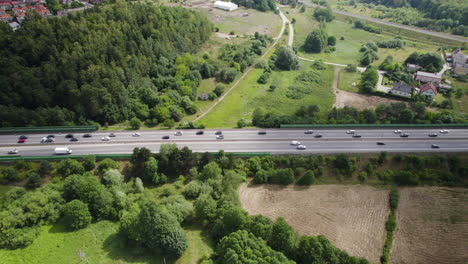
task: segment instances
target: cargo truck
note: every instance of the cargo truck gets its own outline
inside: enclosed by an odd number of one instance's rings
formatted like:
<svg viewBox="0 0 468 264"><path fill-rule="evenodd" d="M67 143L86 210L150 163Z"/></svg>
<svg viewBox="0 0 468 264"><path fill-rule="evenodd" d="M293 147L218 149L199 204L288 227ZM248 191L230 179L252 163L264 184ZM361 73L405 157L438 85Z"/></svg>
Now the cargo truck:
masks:
<svg viewBox="0 0 468 264"><path fill-rule="evenodd" d="M72 153L72 150L68 148L64 147L58 147L60 148L55 148L55 155L67 155Z"/></svg>

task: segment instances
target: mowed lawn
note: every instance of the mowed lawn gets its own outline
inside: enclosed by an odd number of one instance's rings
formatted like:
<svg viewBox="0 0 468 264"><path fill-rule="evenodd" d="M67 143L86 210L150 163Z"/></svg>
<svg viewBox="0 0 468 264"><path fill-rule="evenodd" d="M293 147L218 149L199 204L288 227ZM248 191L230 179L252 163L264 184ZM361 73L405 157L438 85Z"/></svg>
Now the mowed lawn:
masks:
<svg viewBox="0 0 468 264"><path fill-rule="evenodd" d="M205 240L200 229L196 228L187 228L186 232L189 243L189 247L180 258L176 260L162 257L156 253L151 254L143 252L141 249L135 249L125 243L124 239L118 235L118 223L107 221L101 221L90 225L90 226L84 229L73 232L66 231L61 223L42 227L42 232L36 240L29 246L22 249L10 250L0 249L0 263L5 264L43 264L84 263L129 263L136 264L140 263L163 264L196 264L203 255L212 253L212 249ZM80 260L79 251L84 253L85 257Z"/></svg>
<svg viewBox="0 0 468 264"><path fill-rule="evenodd" d="M353 23L346 21L336 19L326 24L326 29L329 36L335 36L337 40L336 51L329 53L307 53L302 51L298 52L300 56L311 59L322 59L323 61L344 64L358 64L362 54L358 51L364 43L389 40L395 37L384 33L378 34L368 32L361 29L355 29ZM318 22L312 16L312 9L308 9L305 13L300 13L295 9L285 8L289 13L287 15L289 19L295 18L297 22L293 25L295 29L294 46L299 49L304 43L308 34L314 29L318 27ZM416 51L421 52L436 52L439 47L428 44L410 41L407 41L407 47L403 49L389 49L379 48L378 54L380 58L372 64L379 65L387 55L393 56L395 62L401 63L412 53ZM341 36L345 39L340 40Z"/></svg>
<svg viewBox="0 0 468 264"><path fill-rule="evenodd" d="M258 69L253 69L225 99L220 103L208 114L199 121L201 123L210 128L217 128L236 127L238 121L242 118L244 118L251 122L251 116L254 110L261 107L267 111L279 114L293 114L300 106L314 104L318 105L322 112L328 111L336 100L332 90L332 84L334 75L331 67L321 72L323 77L322 82L318 84L313 84L313 92L300 99L291 99L285 96L289 86L293 85L297 76L303 71L311 70L310 63L301 62L302 70L294 71L277 71L273 72L267 84L260 84L256 82L264 70ZM277 83L277 88L272 92L268 90L272 83Z"/></svg>
<svg viewBox="0 0 468 264"><path fill-rule="evenodd" d="M338 89L339 89L352 92L358 92L359 90L358 86L360 78L360 73L356 72L352 73L353 72L349 72L345 71L347 70L341 69L339 75Z"/></svg>

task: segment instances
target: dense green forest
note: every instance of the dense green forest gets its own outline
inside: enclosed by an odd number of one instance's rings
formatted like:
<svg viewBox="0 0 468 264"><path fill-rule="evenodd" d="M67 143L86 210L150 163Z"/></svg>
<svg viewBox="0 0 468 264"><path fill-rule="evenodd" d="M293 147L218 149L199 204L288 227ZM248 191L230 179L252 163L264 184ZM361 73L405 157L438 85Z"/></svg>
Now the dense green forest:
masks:
<svg viewBox="0 0 468 264"><path fill-rule="evenodd" d="M201 14L182 8L174 8L157 5L136 3L128 4L118 0L117 3L101 8L94 8L71 14L67 17L44 19L38 16L28 16L19 30L13 32L7 23L0 23L0 126L10 126L84 124L94 121L103 124L121 122L136 117L142 120L150 119L158 124L170 119L177 121L186 113L193 113L197 88L202 77L200 71L206 59L195 58L183 53L194 53L209 38L212 31L212 23Z"/></svg>
<svg viewBox="0 0 468 264"><path fill-rule="evenodd" d="M400 23L412 25L438 31L448 31L458 35L468 36L468 1L462 0L359 0L360 2L377 5L383 5L390 8L372 7L384 12L383 18L387 17Z"/></svg>

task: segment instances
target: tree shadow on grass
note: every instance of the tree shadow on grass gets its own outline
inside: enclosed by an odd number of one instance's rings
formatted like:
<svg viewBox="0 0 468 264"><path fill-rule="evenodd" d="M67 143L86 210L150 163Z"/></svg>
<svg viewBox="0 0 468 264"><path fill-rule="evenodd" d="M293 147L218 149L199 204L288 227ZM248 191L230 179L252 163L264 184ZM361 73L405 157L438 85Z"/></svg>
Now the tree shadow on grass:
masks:
<svg viewBox="0 0 468 264"><path fill-rule="evenodd" d="M142 246L130 243L121 233L117 232L107 237L103 245L103 249L107 252L107 256L111 259L117 261L122 261L128 263L134 263L163 264L175 264L176 259L166 256L159 252L152 252L146 249Z"/></svg>

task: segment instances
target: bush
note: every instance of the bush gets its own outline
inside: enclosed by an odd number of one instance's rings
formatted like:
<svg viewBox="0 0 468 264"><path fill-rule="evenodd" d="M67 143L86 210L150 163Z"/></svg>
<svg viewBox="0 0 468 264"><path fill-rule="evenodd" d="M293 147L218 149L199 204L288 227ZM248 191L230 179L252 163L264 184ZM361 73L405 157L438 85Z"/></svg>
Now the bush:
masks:
<svg viewBox="0 0 468 264"><path fill-rule="evenodd" d="M315 175L313 171L309 170L297 181L297 184L302 185L311 185L315 183Z"/></svg>
<svg viewBox="0 0 468 264"><path fill-rule="evenodd" d="M278 49L275 54L276 56L275 63L276 67L277 67L282 70L295 70L299 68L299 62L297 57L293 50L289 47L285 47L283 46Z"/></svg>
<svg viewBox="0 0 468 264"><path fill-rule="evenodd" d="M397 189L396 188L392 188L389 195L389 201L391 210L396 210L398 206L399 198L399 193Z"/></svg>
<svg viewBox="0 0 468 264"><path fill-rule="evenodd" d="M328 39L328 45L333 46L337 45L336 44L336 37L334 36L329 36Z"/></svg>
<svg viewBox="0 0 468 264"><path fill-rule="evenodd" d="M360 172L358 177L361 182L365 182L367 179L367 173L365 171L361 171L363 172Z"/></svg>
<svg viewBox="0 0 468 264"><path fill-rule="evenodd" d="M92 218L90 213L88 209L88 204L84 203L79 200L72 200L65 205L63 209L64 221L65 223L70 229L75 230L83 228L87 226L91 223Z"/></svg>
<svg viewBox="0 0 468 264"><path fill-rule="evenodd" d="M132 117L134 118L130 119L129 124L129 129L133 130L137 130L140 129L141 125L142 125L142 121L136 117Z"/></svg>
<svg viewBox="0 0 468 264"><path fill-rule="evenodd" d="M270 78L270 73L266 71L264 71L257 81L260 84L265 84L267 83L269 78Z"/></svg>
<svg viewBox="0 0 468 264"><path fill-rule="evenodd" d="M222 84L217 84L214 90L213 91L214 94L219 97L220 96L224 93L225 89L225 86Z"/></svg>
<svg viewBox="0 0 468 264"><path fill-rule="evenodd" d="M83 166L86 171L90 171L94 169L96 165L96 156L94 155L88 155L83 158Z"/></svg>
<svg viewBox="0 0 468 264"><path fill-rule="evenodd" d="M85 171L84 167L76 160L74 159L69 158L61 161L58 165L58 167L57 172L63 176L63 177L67 177L74 174L83 174Z"/></svg>
<svg viewBox="0 0 468 264"><path fill-rule="evenodd" d="M39 187L40 187L41 182L41 178L39 174L35 173L32 173L29 177L27 182L26 182L25 186L30 189L35 189Z"/></svg>
<svg viewBox="0 0 468 264"><path fill-rule="evenodd" d="M240 128L242 128L248 125L248 122L245 118L241 118L237 123L237 127Z"/></svg>
<svg viewBox="0 0 468 264"><path fill-rule="evenodd" d="M108 170L113 169L118 169L120 168L120 164L116 161L113 160L109 158L105 158L107 159L102 160L99 164L97 168L97 171L98 169L99 173L103 173Z"/></svg>

